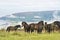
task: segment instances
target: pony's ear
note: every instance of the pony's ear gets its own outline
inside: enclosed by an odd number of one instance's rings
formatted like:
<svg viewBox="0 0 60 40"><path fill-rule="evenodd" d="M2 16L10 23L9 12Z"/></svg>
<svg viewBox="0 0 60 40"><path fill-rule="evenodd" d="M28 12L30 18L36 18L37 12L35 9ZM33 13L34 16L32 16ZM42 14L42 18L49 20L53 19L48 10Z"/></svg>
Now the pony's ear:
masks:
<svg viewBox="0 0 60 40"><path fill-rule="evenodd" d="M27 22L22 22L22 24L25 23Z"/></svg>

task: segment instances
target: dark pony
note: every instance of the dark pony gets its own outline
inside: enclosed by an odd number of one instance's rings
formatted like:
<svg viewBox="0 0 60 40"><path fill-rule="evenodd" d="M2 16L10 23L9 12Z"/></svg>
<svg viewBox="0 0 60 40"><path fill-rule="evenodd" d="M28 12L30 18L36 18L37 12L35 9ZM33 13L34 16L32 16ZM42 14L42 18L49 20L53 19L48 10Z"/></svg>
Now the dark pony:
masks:
<svg viewBox="0 0 60 40"><path fill-rule="evenodd" d="M47 24L47 22L45 22L45 31L49 33L54 32L55 25L53 23Z"/></svg>
<svg viewBox="0 0 60 40"><path fill-rule="evenodd" d="M44 25L44 21L40 21L39 23L38 21L38 28L37 32L40 33L43 31Z"/></svg>
<svg viewBox="0 0 60 40"><path fill-rule="evenodd" d="M60 33L60 21L55 21L53 22L56 28L56 31L57 29Z"/></svg>
<svg viewBox="0 0 60 40"><path fill-rule="evenodd" d="M41 33L43 29L44 23L45 22L41 21L37 23L31 23L30 26L31 33L35 31L34 30L38 32L36 33Z"/></svg>
<svg viewBox="0 0 60 40"><path fill-rule="evenodd" d="M14 30L15 31L20 27L21 29L21 26L19 25L15 25L17 26L11 26L7 27L6 31L8 31L9 32Z"/></svg>
<svg viewBox="0 0 60 40"><path fill-rule="evenodd" d="M26 32L30 32L30 27L26 22L22 22L22 26L24 26L24 31Z"/></svg>

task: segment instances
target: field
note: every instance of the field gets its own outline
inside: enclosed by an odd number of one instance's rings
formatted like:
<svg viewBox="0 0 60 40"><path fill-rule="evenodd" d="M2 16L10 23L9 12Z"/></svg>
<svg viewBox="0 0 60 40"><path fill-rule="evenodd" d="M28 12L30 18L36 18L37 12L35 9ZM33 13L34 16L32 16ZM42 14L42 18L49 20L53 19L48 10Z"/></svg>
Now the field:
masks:
<svg viewBox="0 0 60 40"><path fill-rule="evenodd" d="M60 40L60 33L54 33L48 34L50 33L44 33L40 34L34 33L30 34L32 33L19 32L21 31L17 32L10 32L0 31L0 40Z"/></svg>

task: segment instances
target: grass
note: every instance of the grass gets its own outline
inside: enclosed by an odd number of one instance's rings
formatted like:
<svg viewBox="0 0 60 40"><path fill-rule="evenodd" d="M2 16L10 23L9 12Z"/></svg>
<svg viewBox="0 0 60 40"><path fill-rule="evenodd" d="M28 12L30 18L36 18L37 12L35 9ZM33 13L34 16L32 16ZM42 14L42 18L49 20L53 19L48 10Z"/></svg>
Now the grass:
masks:
<svg viewBox="0 0 60 40"><path fill-rule="evenodd" d="M9 32L11 33L7 32L3 31L4 32L0 31L0 40L60 40L60 33L54 33L48 34L50 33L44 33L40 34L34 33L30 34L32 33L19 32Z"/></svg>

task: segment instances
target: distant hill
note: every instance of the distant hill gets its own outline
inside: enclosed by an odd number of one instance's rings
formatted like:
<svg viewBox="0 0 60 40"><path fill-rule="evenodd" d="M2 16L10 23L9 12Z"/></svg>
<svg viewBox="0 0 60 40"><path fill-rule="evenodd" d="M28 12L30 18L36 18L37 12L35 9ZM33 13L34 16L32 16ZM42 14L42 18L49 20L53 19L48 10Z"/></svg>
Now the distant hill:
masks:
<svg viewBox="0 0 60 40"><path fill-rule="evenodd" d="M38 11L34 12L27 12L15 13L11 15L7 15L3 17L0 18L0 20L4 20L15 21L21 21L34 22L44 20L48 21L49 20L53 19L53 15L54 11Z"/></svg>

